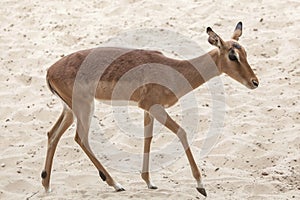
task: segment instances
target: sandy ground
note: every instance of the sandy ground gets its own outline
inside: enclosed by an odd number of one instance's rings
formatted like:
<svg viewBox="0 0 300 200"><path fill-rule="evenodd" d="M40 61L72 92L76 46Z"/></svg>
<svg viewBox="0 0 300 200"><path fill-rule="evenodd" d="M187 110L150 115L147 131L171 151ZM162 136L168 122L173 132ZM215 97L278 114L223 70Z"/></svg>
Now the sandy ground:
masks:
<svg viewBox="0 0 300 200"><path fill-rule="evenodd" d="M204 156L200 156L202 144L212 121L212 105L210 92L205 85L194 92L197 100L200 116L198 120L197 134L192 138L191 144L197 163L202 170L209 199L300 199L300 80L299 56L300 42L300 1L255 0L213 1L159 1L134 0L112 1L90 1L80 2L72 0L42 2L34 0L13 1L2 0L0 4L0 61L1 65L0 78L0 119L1 123L0 146L0 199L171 199L204 199L196 190L187 160L182 153L180 145L172 152L164 152L164 147L177 139L168 131L160 126L155 127L154 153L152 157L152 179L160 189L149 191L140 177L142 142L142 133L138 136L126 135L130 131L118 124L112 107L98 103L92 130L92 145L99 158L115 178L126 188L126 192L117 193L101 181L96 170L92 164L74 141L75 126L71 126L60 142L55 156L51 183L52 193L45 193L41 183L40 174L43 168L46 151L47 138L46 134L58 117L62 107L58 98L51 94L46 86L45 78L46 70L62 56L78 50L96 47L123 32L139 29L166 29L185 36L198 44L206 51L212 48L208 43L205 28L210 26L225 39L229 39L238 20L244 22L244 31L240 41L245 47L248 53L248 60L260 80L260 87L255 90L249 90L226 76L221 77L224 84L225 94L226 114L222 133L212 151ZM129 108L129 118L124 122L142 131L142 111ZM181 110L179 106L169 109L170 114L180 121ZM97 140L97 132L102 134L111 147L97 149L104 142ZM148 46L164 49L160 42L149 39ZM173 49L191 49L179 42ZM137 41L136 45L145 46L144 41ZM128 159L120 159L126 154ZM119 151L111 151L119 147Z"/></svg>

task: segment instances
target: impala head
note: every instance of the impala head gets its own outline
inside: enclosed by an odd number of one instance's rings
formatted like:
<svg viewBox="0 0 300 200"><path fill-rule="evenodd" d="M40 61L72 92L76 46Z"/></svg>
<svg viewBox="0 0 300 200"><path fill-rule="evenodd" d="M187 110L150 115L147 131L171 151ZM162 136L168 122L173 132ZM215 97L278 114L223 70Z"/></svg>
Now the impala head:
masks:
<svg viewBox="0 0 300 200"><path fill-rule="evenodd" d="M207 32L209 36L208 40L211 45L217 46L219 51L219 55L217 61L217 65L220 71L225 73L237 81L249 88L254 89L258 87L259 83L257 78L247 61L247 55L245 50L238 42L239 38L242 34L242 24L243 23L239 22L236 27L232 36L232 39L228 41L224 41L209 27L207 28Z"/></svg>

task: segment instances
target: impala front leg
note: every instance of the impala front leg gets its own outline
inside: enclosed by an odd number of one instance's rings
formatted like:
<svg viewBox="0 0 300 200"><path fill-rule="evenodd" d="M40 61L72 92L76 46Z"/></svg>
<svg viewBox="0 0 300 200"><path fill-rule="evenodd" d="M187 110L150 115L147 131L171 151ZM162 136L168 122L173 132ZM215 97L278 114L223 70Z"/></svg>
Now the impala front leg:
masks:
<svg viewBox="0 0 300 200"><path fill-rule="evenodd" d="M187 157L191 167L192 173L197 182L197 186L196 188L202 195L207 196L206 192L203 186L201 178L201 174L197 166L195 161L188 143L186 133L168 114L163 107L163 106L159 105L155 105L151 106L148 111L154 118L164 125L174 133L175 133L180 140L184 148Z"/></svg>
<svg viewBox="0 0 300 200"><path fill-rule="evenodd" d="M153 128L154 118L146 111L144 111L144 148L143 161L143 165L141 174L142 178L146 183L149 189L157 189L157 187L151 182L149 172L149 168L150 152L150 148L153 135Z"/></svg>

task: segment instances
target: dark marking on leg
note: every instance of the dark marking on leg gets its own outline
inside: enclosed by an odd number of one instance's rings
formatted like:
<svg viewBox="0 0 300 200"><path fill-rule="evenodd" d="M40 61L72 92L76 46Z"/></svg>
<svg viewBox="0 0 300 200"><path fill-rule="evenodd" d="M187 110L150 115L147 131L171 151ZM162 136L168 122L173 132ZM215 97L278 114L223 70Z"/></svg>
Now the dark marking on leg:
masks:
<svg viewBox="0 0 300 200"><path fill-rule="evenodd" d="M41 174L41 178L44 179L47 177L47 173L44 169Z"/></svg>
<svg viewBox="0 0 300 200"><path fill-rule="evenodd" d="M104 173L99 170L99 174L102 180L105 181L106 181L106 177Z"/></svg>

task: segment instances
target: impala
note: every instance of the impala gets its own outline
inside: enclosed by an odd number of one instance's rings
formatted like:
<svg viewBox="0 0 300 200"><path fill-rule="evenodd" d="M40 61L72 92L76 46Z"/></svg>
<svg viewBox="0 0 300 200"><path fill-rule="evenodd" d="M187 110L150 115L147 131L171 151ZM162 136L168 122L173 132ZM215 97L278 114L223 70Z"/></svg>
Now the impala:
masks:
<svg viewBox="0 0 300 200"><path fill-rule="evenodd" d="M190 148L185 130L171 118L165 109L172 106L183 96L197 88L210 79L224 73L249 88L254 89L258 87L259 83L257 78L248 63L245 49L237 42L242 33L242 23L238 22L230 41L224 41L208 26L207 31L209 43L217 47L205 54L190 60L178 60L167 57L160 52L147 50L107 47L103 47L79 51L62 58L50 67L47 72L47 82L50 90L60 98L64 104L62 113L53 127L48 133L48 147L44 170L41 175L44 188L48 192L53 158L57 144L63 134L76 118L77 123L75 140L87 155L98 170L100 177L117 191L125 190L119 183L115 181L91 150L88 140L89 128L94 109L94 99L112 102L121 101L130 102L144 110L144 153L141 177L146 183L149 189L157 188L150 179L149 168L149 161L154 119L161 123L173 132L181 141L197 184L196 188L202 195L206 196L206 192L202 183L202 178Z"/></svg>

